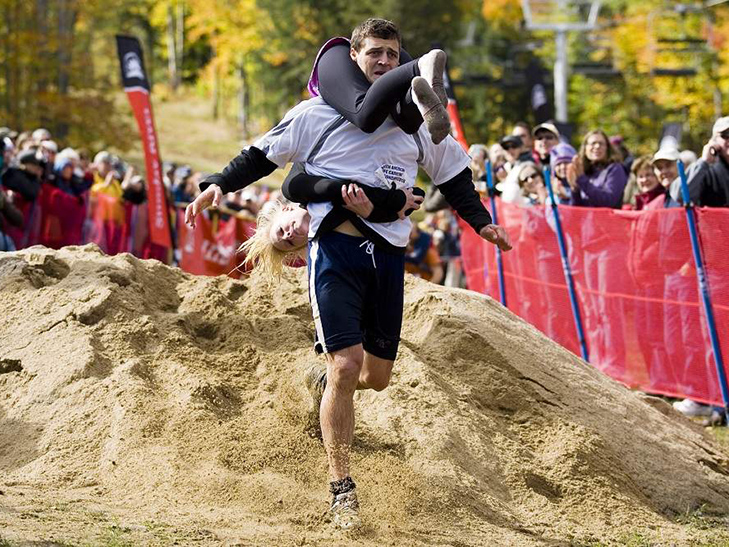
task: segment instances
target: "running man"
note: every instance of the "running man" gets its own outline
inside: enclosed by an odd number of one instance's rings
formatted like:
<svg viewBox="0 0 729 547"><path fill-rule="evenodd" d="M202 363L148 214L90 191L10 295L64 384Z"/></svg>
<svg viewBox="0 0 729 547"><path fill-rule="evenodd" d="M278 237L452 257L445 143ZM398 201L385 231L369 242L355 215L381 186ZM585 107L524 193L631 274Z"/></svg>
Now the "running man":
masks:
<svg viewBox="0 0 729 547"><path fill-rule="evenodd" d="M403 310L404 256L412 222L407 218L376 224L327 203L309 203L307 209L310 217L308 233L308 262L309 294L316 331L315 350L326 355L327 370L316 383L323 390L320 409L320 421L324 446L327 453L333 498L330 510L334 524L344 530L360 525L355 484L351 477L349 456L354 430L353 395L357 389L383 390L388 386L399 342ZM186 211L186 222L194 226L195 217L205 208L219 204L224 194L244 187L291 162L302 162L308 174L377 187L412 189L420 165L459 214L480 236L505 251L512 249L507 232L493 223L473 186L469 166L470 158L450 135L436 146L425 127L408 136L389 118L372 133L364 133L318 97L300 103L287 113L280 123L233 160L220 174L212 175L201 186L202 192ZM368 20L354 29L352 43L361 43L360 49L351 51L354 59L371 82L391 67L389 52L400 50L399 34L387 20ZM295 228L275 236L287 249L305 244ZM372 70L373 61L379 69Z"/></svg>

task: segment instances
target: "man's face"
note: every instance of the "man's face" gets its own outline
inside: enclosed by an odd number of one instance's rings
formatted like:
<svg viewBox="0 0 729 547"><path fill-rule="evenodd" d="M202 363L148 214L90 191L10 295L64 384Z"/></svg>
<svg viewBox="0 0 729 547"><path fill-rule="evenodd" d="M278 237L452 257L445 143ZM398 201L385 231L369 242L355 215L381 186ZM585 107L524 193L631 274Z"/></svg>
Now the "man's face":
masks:
<svg viewBox="0 0 729 547"><path fill-rule="evenodd" d="M512 163L517 161L519 157L522 152L522 147L517 145L514 143L504 143L503 147L510 160Z"/></svg>
<svg viewBox="0 0 729 547"><path fill-rule="evenodd" d="M654 162L653 165L655 173L662 186L667 188L678 176L677 162L673 161L661 159Z"/></svg>
<svg viewBox="0 0 729 547"><path fill-rule="evenodd" d="M547 129L538 130L535 136L535 149L541 158L545 158L548 156L551 150L558 142L556 135Z"/></svg>
<svg viewBox="0 0 729 547"><path fill-rule="evenodd" d="M30 163L22 164L22 165L26 172L30 173L36 177L40 178L43 174L43 168L42 166Z"/></svg>
<svg viewBox="0 0 729 547"><path fill-rule="evenodd" d="M395 68L399 65L399 59L400 43L395 39L386 39L371 37L366 37L359 51L350 50L350 56L357 64L362 71L369 82L371 83L387 72Z"/></svg>
<svg viewBox="0 0 729 547"><path fill-rule="evenodd" d="M713 142L712 147L716 150L717 154L721 157L726 161L729 162L729 129L728 129L720 133L715 134L713 137Z"/></svg>
<svg viewBox="0 0 729 547"><path fill-rule="evenodd" d="M282 251L292 251L303 247L307 242L310 218L307 211L299 207L295 207L287 205L283 209L273 220L269 232L269 237L274 247Z"/></svg>
<svg viewBox="0 0 729 547"><path fill-rule="evenodd" d="M524 148L528 150L531 150L533 146L533 140L531 135L529 131L522 127L515 127L512 132L512 135L520 137L522 141Z"/></svg>

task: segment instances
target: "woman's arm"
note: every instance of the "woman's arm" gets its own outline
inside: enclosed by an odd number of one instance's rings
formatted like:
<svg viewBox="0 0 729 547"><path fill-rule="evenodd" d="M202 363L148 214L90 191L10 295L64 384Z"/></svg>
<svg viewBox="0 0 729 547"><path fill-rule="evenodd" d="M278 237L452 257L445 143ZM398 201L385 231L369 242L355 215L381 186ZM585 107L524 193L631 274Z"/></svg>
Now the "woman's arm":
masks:
<svg viewBox="0 0 729 547"><path fill-rule="evenodd" d="M306 174L302 164L294 164L282 187L282 191L285 197L291 201L299 203L306 203L331 202L336 206L344 205L342 193L342 188L353 182L327 178ZM404 191L396 189L388 189L373 187L367 185L354 183L363 190L368 199L372 202L374 209L366 220L378 223L396 221L399 217L399 213L408 203L407 196ZM419 188L413 188L413 194L422 197L425 193ZM413 211L412 207L405 212L407 216Z"/></svg>
<svg viewBox="0 0 729 547"><path fill-rule="evenodd" d="M605 168L596 178L588 179L585 175L578 177L577 182L581 192L588 199L581 199L580 205L592 207L604 207L619 208L621 204L623 192L627 181L627 176L621 164L617 163L612 163Z"/></svg>
<svg viewBox="0 0 729 547"><path fill-rule="evenodd" d="M405 51L401 50L400 66L382 75L371 84L357 64L350 58L350 45L345 43L338 43L330 46L321 53L315 68L318 76L318 91L323 99L349 121L366 133L373 133L396 109L396 104L401 103L402 114L395 114L395 121L408 133L416 132L423 120L417 108L404 108L412 79L420 74L417 60L413 61Z"/></svg>

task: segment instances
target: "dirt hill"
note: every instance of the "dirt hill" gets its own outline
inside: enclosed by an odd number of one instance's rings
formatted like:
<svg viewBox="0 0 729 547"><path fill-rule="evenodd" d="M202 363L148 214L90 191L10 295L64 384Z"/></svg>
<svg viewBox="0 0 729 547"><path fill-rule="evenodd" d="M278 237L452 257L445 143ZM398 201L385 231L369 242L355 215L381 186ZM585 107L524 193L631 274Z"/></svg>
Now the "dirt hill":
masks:
<svg viewBox="0 0 729 547"><path fill-rule="evenodd" d="M487 297L408 279L403 339L391 387L380 393L358 393L353 475L360 488L364 530L346 536L331 530L323 515L328 503L326 464L321 444L303 433L307 400L300 376L316 358L311 348L313 335L303 270L291 271L278 283L195 277L153 261L141 261L129 255L103 256L93 245L56 251L34 248L0 257L0 545L42 540L51 544L180 545L588 545L629 543L637 538L658 545L729 544L729 533L690 523L693 514L729 514L729 467L727 459L699 427L679 416L664 401L634 394L587 365Z"/></svg>

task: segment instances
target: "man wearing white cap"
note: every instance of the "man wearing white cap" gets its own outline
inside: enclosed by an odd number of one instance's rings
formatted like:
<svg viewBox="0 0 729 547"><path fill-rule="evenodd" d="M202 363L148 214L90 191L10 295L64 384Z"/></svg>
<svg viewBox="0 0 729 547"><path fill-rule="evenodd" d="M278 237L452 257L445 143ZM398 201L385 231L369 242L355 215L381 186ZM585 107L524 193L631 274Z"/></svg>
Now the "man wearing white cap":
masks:
<svg viewBox="0 0 729 547"><path fill-rule="evenodd" d="M713 126L712 137L704 147L701 159L692 165L689 175L689 191L691 200L696 206L719 207L729 207L729 115L718 119Z"/></svg>
<svg viewBox="0 0 729 547"><path fill-rule="evenodd" d="M543 123L538 125L533 129L534 143L534 148L539 157L541 163L544 167L550 165L550 152L559 142L560 138L560 134L556 126L551 123Z"/></svg>
<svg viewBox="0 0 729 547"><path fill-rule="evenodd" d="M651 163L656 176L664 189L666 189L666 196L664 204L665 208L679 206L678 200L680 192L680 182L677 163L679 156L679 151L675 148L669 147L658 150L652 158Z"/></svg>

